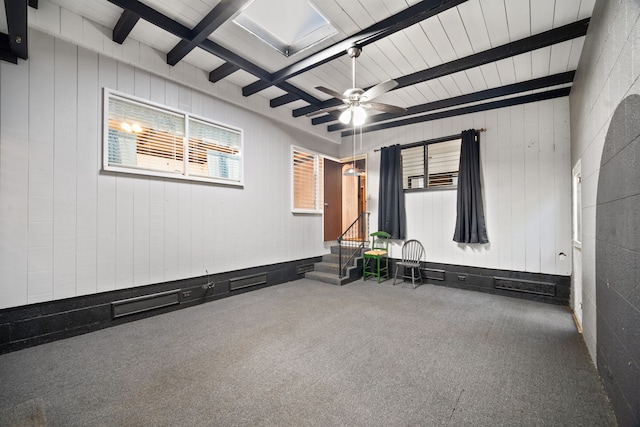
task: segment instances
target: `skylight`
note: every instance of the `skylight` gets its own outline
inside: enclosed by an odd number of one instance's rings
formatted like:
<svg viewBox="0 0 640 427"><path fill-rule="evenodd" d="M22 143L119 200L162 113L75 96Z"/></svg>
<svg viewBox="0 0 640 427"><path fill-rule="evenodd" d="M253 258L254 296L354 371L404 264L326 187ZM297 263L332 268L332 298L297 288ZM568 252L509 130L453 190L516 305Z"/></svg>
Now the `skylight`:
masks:
<svg viewBox="0 0 640 427"><path fill-rule="evenodd" d="M300 52L316 44L337 33L337 31L321 13L309 1L295 0L255 0L244 9L233 21L284 55L288 57Z"/></svg>

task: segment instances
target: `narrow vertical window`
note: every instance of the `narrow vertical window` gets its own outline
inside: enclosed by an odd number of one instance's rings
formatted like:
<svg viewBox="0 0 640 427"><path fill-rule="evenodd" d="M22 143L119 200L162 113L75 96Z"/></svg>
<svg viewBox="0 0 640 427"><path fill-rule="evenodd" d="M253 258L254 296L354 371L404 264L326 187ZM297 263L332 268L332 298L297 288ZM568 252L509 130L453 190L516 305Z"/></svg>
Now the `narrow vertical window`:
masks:
<svg viewBox="0 0 640 427"><path fill-rule="evenodd" d="M323 174L322 159L320 155L300 149L292 146L292 211L300 213L322 213L322 180Z"/></svg>

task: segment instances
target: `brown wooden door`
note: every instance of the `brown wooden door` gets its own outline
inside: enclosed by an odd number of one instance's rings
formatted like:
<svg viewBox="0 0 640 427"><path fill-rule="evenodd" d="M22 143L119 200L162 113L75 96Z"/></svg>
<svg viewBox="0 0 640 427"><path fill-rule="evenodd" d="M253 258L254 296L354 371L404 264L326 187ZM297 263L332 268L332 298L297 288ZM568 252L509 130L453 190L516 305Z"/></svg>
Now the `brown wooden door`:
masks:
<svg viewBox="0 0 640 427"><path fill-rule="evenodd" d="M324 241L332 241L337 239L343 232L342 227L342 165L338 163L325 158L324 161Z"/></svg>

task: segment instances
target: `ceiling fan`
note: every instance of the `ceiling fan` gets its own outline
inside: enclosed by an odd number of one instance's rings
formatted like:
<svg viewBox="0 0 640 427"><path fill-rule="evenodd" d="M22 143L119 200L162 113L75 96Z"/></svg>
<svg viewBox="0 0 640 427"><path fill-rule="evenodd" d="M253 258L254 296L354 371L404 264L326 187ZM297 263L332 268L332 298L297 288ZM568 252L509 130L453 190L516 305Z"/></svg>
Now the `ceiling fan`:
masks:
<svg viewBox="0 0 640 427"><path fill-rule="evenodd" d="M407 111L405 108L393 105L375 102L371 102L372 99L389 91L397 86L398 82L392 79L385 81L366 90L356 87L356 59L361 53L361 48L354 45L348 48L347 52L352 59L352 88L348 89L342 94L332 89L321 86L315 86L316 89L343 101L343 105L333 106L309 113L305 116L310 117L333 111L343 111L339 118L342 123L347 124L351 123L355 126L360 126L365 122L367 115L366 109L370 109L389 113L402 114Z"/></svg>

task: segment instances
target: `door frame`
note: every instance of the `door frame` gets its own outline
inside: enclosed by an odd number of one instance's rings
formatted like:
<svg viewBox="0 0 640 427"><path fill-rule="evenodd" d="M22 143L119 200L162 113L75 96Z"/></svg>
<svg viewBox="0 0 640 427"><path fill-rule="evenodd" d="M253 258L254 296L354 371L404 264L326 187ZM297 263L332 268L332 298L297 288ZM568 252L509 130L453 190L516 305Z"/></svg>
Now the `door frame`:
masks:
<svg viewBox="0 0 640 427"><path fill-rule="evenodd" d="M364 160L364 166L365 178L367 174L368 170L368 164L367 153L354 156L350 156L342 158L336 158L329 156L323 156L323 158L339 163L343 165L353 163L351 162L357 161ZM364 211L367 211L368 205L368 179L365 179L364 187L360 191L362 194L362 203ZM323 240L324 242L325 221L324 208L323 208L322 232ZM325 199L326 189L323 188L323 200L322 202L324 207ZM344 202L342 206L343 216L345 208ZM349 224L343 224L343 231ZM323 169L323 174L326 173ZM324 182L324 175L323 177L323 184Z"/></svg>

